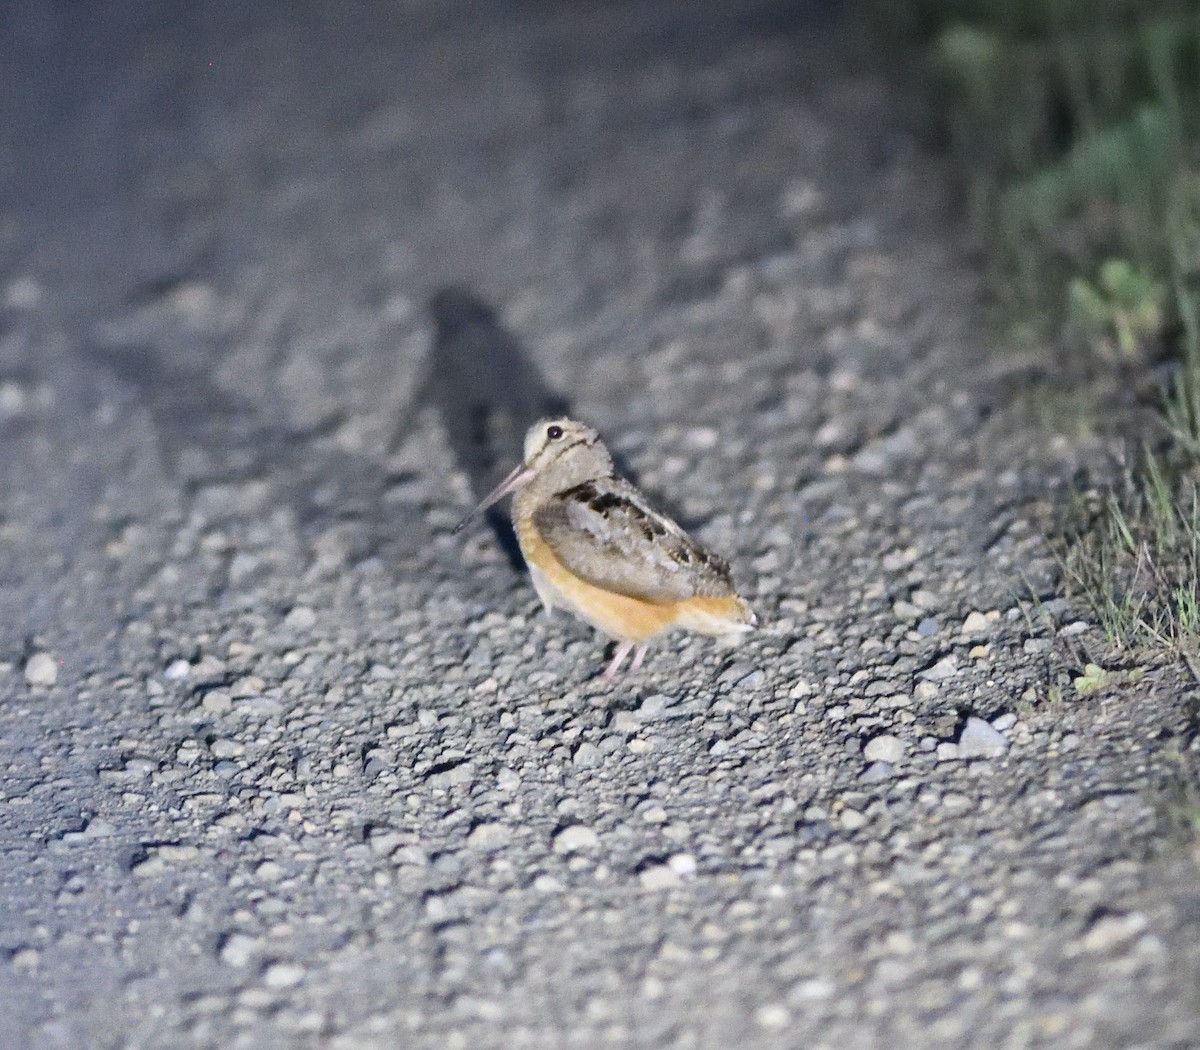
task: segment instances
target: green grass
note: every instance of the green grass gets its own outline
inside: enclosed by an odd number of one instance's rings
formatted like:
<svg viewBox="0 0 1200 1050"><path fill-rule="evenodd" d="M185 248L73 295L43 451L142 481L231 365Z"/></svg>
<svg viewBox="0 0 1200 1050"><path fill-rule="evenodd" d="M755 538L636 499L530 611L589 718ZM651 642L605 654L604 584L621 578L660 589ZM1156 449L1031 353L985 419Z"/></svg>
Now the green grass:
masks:
<svg viewBox="0 0 1200 1050"><path fill-rule="evenodd" d="M1084 499L1072 514L1073 524L1065 529L1059 552L1068 591L1088 603L1113 648L1137 650L1147 646L1177 651L1192 664L1200 637L1200 491L1194 474L1168 474L1162 457L1146 454L1140 464L1128 473L1120 485L1092 495L1090 507Z"/></svg>
<svg viewBox="0 0 1200 1050"><path fill-rule="evenodd" d="M995 310L1011 332L1029 333L1052 354L1051 371L1143 370L1162 360L1175 362L1156 406L1158 431L1118 483L1079 502L1059 538L1066 590L1089 603L1114 648L1160 647L1182 654L1191 669L1200 638L1200 251L1200 0L861 0L859 9L879 41L906 39L923 53L930 112L938 116L960 171L966 214L987 255ZM1051 409L1056 418L1086 422L1091 412L1082 404L1073 411ZM1086 398L1089 383L1064 384Z"/></svg>

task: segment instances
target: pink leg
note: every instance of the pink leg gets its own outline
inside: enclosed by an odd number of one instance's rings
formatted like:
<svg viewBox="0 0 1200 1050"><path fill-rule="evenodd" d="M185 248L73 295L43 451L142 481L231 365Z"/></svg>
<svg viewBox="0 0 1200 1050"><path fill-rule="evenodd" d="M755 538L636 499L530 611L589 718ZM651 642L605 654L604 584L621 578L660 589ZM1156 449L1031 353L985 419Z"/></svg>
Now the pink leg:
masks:
<svg viewBox="0 0 1200 1050"><path fill-rule="evenodd" d="M635 672L640 669L648 647L645 645L641 645L636 649L631 667L631 672Z"/></svg>
<svg viewBox="0 0 1200 1050"><path fill-rule="evenodd" d="M615 678L620 665L633 648L633 643L627 642L621 642L618 646L612 660L605 671L602 676L606 680L612 680Z"/></svg>

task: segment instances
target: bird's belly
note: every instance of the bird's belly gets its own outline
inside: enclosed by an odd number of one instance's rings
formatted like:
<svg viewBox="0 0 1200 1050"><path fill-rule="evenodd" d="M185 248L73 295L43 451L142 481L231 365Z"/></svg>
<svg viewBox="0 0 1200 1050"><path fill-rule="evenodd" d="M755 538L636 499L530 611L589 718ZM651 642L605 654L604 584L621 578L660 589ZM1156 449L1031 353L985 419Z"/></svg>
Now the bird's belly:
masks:
<svg viewBox="0 0 1200 1050"><path fill-rule="evenodd" d="M605 590L578 577L564 566L533 528L520 528L518 536L523 553L535 578L539 593L548 592L552 597L552 604L566 608L597 629L614 638L639 644L670 627L675 622L680 602L657 604Z"/></svg>

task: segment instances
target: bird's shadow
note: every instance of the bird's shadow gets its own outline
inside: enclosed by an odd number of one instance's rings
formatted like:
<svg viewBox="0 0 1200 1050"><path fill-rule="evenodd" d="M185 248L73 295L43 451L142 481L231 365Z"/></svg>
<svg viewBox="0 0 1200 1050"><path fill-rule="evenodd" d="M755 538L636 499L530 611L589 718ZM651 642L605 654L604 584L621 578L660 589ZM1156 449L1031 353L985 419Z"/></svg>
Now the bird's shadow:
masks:
<svg viewBox="0 0 1200 1050"><path fill-rule="evenodd" d="M216 382L213 353L197 345L191 354L177 343L166 353L156 337L138 342L81 342L90 375L116 381L133 403L149 413L164 466L188 493L214 483L269 478L276 499L291 508L301 529L320 531L336 524L352 526L352 560L390 553L406 558L423 542L419 520L397 522L398 515L421 516L421 504L389 499L389 493L404 484L404 474L389 473L387 459L431 417L423 409L432 407L458 467L468 479L475 499L482 499L505 472L522 459L524 431L541 417L565 415L569 401L551 388L536 365L483 299L466 288L451 286L438 289L429 300L434 332L416 389L401 407L385 456L346 450L331 439L347 419L338 409L300 427L290 422L283 397L270 401L281 408L275 415L262 402ZM499 509L490 510L486 518L513 569L523 566L511 523ZM445 488L437 482L424 486L433 494Z"/></svg>
<svg viewBox="0 0 1200 1050"><path fill-rule="evenodd" d="M522 460L525 431L542 417L567 415L569 400L552 389L514 335L503 326L494 310L476 294L460 286L446 286L432 294L429 305L435 328L430 354L418 386L394 432L391 448L398 448L416 429L426 406L435 409L458 466L467 477L475 500L480 502L509 470ZM498 508L488 510L486 519L511 565L518 570L523 564L511 522Z"/></svg>

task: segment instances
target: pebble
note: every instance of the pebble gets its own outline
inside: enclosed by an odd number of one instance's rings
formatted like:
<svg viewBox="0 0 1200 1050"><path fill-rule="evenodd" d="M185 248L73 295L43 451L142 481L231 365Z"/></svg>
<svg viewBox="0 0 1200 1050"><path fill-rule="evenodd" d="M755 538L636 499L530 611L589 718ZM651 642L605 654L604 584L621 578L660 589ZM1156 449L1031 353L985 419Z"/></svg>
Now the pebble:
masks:
<svg viewBox="0 0 1200 1050"><path fill-rule="evenodd" d="M246 966L258 949L259 943L257 939L241 933L234 933L225 938L219 949L219 959L227 965L238 967Z"/></svg>
<svg viewBox="0 0 1200 1050"><path fill-rule="evenodd" d="M639 880L643 888L650 890L660 890L673 888L679 886L682 881L681 876L669 864L661 863L647 866L640 870L638 874Z"/></svg>
<svg viewBox="0 0 1200 1050"><path fill-rule="evenodd" d="M487 850L497 849L509 843L512 836L511 828L501 823L478 823L467 836L467 845L473 848Z"/></svg>
<svg viewBox="0 0 1200 1050"><path fill-rule="evenodd" d="M230 711L233 706L232 698L225 692L218 690L212 690L204 695L201 706L206 713L218 714Z"/></svg>
<svg viewBox="0 0 1200 1050"><path fill-rule="evenodd" d="M643 719L638 712L620 710L613 713L609 725L614 731L622 733L631 733L636 732L642 727Z"/></svg>
<svg viewBox="0 0 1200 1050"><path fill-rule="evenodd" d="M152 855L133 865L130 871L135 878L151 878L161 874L166 870L165 860L160 856Z"/></svg>
<svg viewBox="0 0 1200 1050"><path fill-rule="evenodd" d="M637 710L638 714L647 719L653 719L663 717L677 703L676 698L661 694L652 694L644 699Z"/></svg>
<svg viewBox="0 0 1200 1050"><path fill-rule="evenodd" d="M881 762L891 764L898 763L904 755L905 743L893 735L884 734L873 738L866 743L863 749L863 756L869 762Z"/></svg>
<svg viewBox="0 0 1200 1050"><path fill-rule="evenodd" d="M963 758L981 758L994 757L1003 753L1007 748L1008 744L1004 735L983 719L972 716L967 719L958 740L958 757Z"/></svg>
<svg viewBox="0 0 1200 1050"><path fill-rule="evenodd" d="M967 615L961 627L961 634L970 637L977 637L989 633L993 622L983 613L976 611L972 611Z"/></svg>
<svg viewBox="0 0 1200 1050"><path fill-rule="evenodd" d="M178 681L187 678L190 674L192 668L190 662L185 659L176 659L169 664L163 671L163 677L169 681Z"/></svg>
<svg viewBox="0 0 1200 1050"><path fill-rule="evenodd" d="M799 1003L818 1001L833 997L837 990L836 985L827 978L815 977L799 981L790 992L789 998Z"/></svg>
<svg viewBox="0 0 1200 1050"><path fill-rule="evenodd" d="M924 617L917 625L916 630L919 635L923 637L928 637L937 634L940 629L939 621L934 617Z"/></svg>
<svg viewBox="0 0 1200 1050"><path fill-rule="evenodd" d="M791 1015L787 1008L780 1004L769 1004L761 1007L756 1011L755 1020L759 1027L770 1030L777 1031L787 1027L791 1021Z"/></svg>
<svg viewBox="0 0 1200 1050"><path fill-rule="evenodd" d="M962 812L972 808L974 804L969 797L959 792L948 792L940 799L940 804L943 809L953 812L954 811Z"/></svg>
<svg viewBox="0 0 1200 1050"><path fill-rule="evenodd" d="M956 654L951 653L938 660L932 665L919 673L918 677L933 681L941 681L951 677L958 673L959 660Z"/></svg>
<svg viewBox="0 0 1200 1050"><path fill-rule="evenodd" d="M896 572L912 564L919 556L918 549L912 546L890 552L882 558L882 567L889 572Z"/></svg>
<svg viewBox="0 0 1200 1050"><path fill-rule="evenodd" d="M599 843L599 838L595 831L583 825L570 825L563 828L556 833L553 840L553 848L556 853L565 854L588 851L596 847Z"/></svg>
<svg viewBox="0 0 1200 1050"><path fill-rule="evenodd" d="M83 832L84 836L91 839L110 837L116 833L116 827L112 822L99 818L95 818L89 822Z"/></svg>
<svg viewBox="0 0 1200 1050"><path fill-rule="evenodd" d="M40 953L37 948L24 946L13 951L9 958L9 962L14 969L21 972L27 972L36 969L40 961Z"/></svg>
<svg viewBox="0 0 1200 1050"><path fill-rule="evenodd" d="M304 967L296 963L279 962L268 965L263 975L264 983L270 988L280 989L293 987L302 981L306 972Z"/></svg>
<svg viewBox="0 0 1200 1050"><path fill-rule="evenodd" d="M1082 939L1082 945L1085 950L1092 952L1106 952L1117 948L1131 940L1146 929L1149 920L1142 912L1132 912L1127 914L1117 915L1103 915L1094 922Z"/></svg>
<svg viewBox="0 0 1200 1050"><path fill-rule="evenodd" d="M887 762L877 761L867 766L861 775L860 780L866 783L877 783L890 779L894 774L894 766Z"/></svg>
<svg viewBox="0 0 1200 1050"><path fill-rule="evenodd" d="M24 673L27 683L33 686L51 686L56 683L58 676L58 667L53 657L47 653L37 653L28 660L24 669Z"/></svg>
<svg viewBox="0 0 1200 1050"><path fill-rule="evenodd" d="M1017 717L1015 713L1007 712L993 719L991 723L992 727L999 732L1005 732L1012 728L1017 722Z"/></svg>
<svg viewBox="0 0 1200 1050"><path fill-rule="evenodd" d="M960 757L958 744L952 742L944 741L938 743L936 747L936 757L938 762L958 759Z"/></svg>
<svg viewBox="0 0 1200 1050"><path fill-rule="evenodd" d="M695 874L697 870L697 863L695 859L691 854L682 853L673 855L668 860L668 865L674 872L682 877L690 876Z"/></svg>
<svg viewBox="0 0 1200 1050"><path fill-rule="evenodd" d="M846 830L851 831L857 830L866 825L868 819L864 814L857 810L850 808L844 808L839 815L839 819L841 827Z"/></svg>
<svg viewBox="0 0 1200 1050"><path fill-rule="evenodd" d="M374 854L382 856L389 856L406 843L406 836L401 832L380 828L372 830L368 840L369 847Z"/></svg>
<svg viewBox="0 0 1200 1050"><path fill-rule="evenodd" d="M111 822L98 818L92 820L82 829L78 831L67 832L62 835L62 841L67 844L76 844L99 838L107 838L115 834L116 828Z"/></svg>
<svg viewBox="0 0 1200 1050"><path fill-rule="evenodd" d="M571 760L577 768L586 769L596 768L602 761L601 753L596 745L585 741L576 748Z"/></svg>
<svg viewBox="0 0 1200 1050"><path fill-rule="evenodd" d="M317 618L315 611L311 608L303 605L293 607L287 614L284 620L284 624L291 629L306 630L314 626Z"/></svg>

